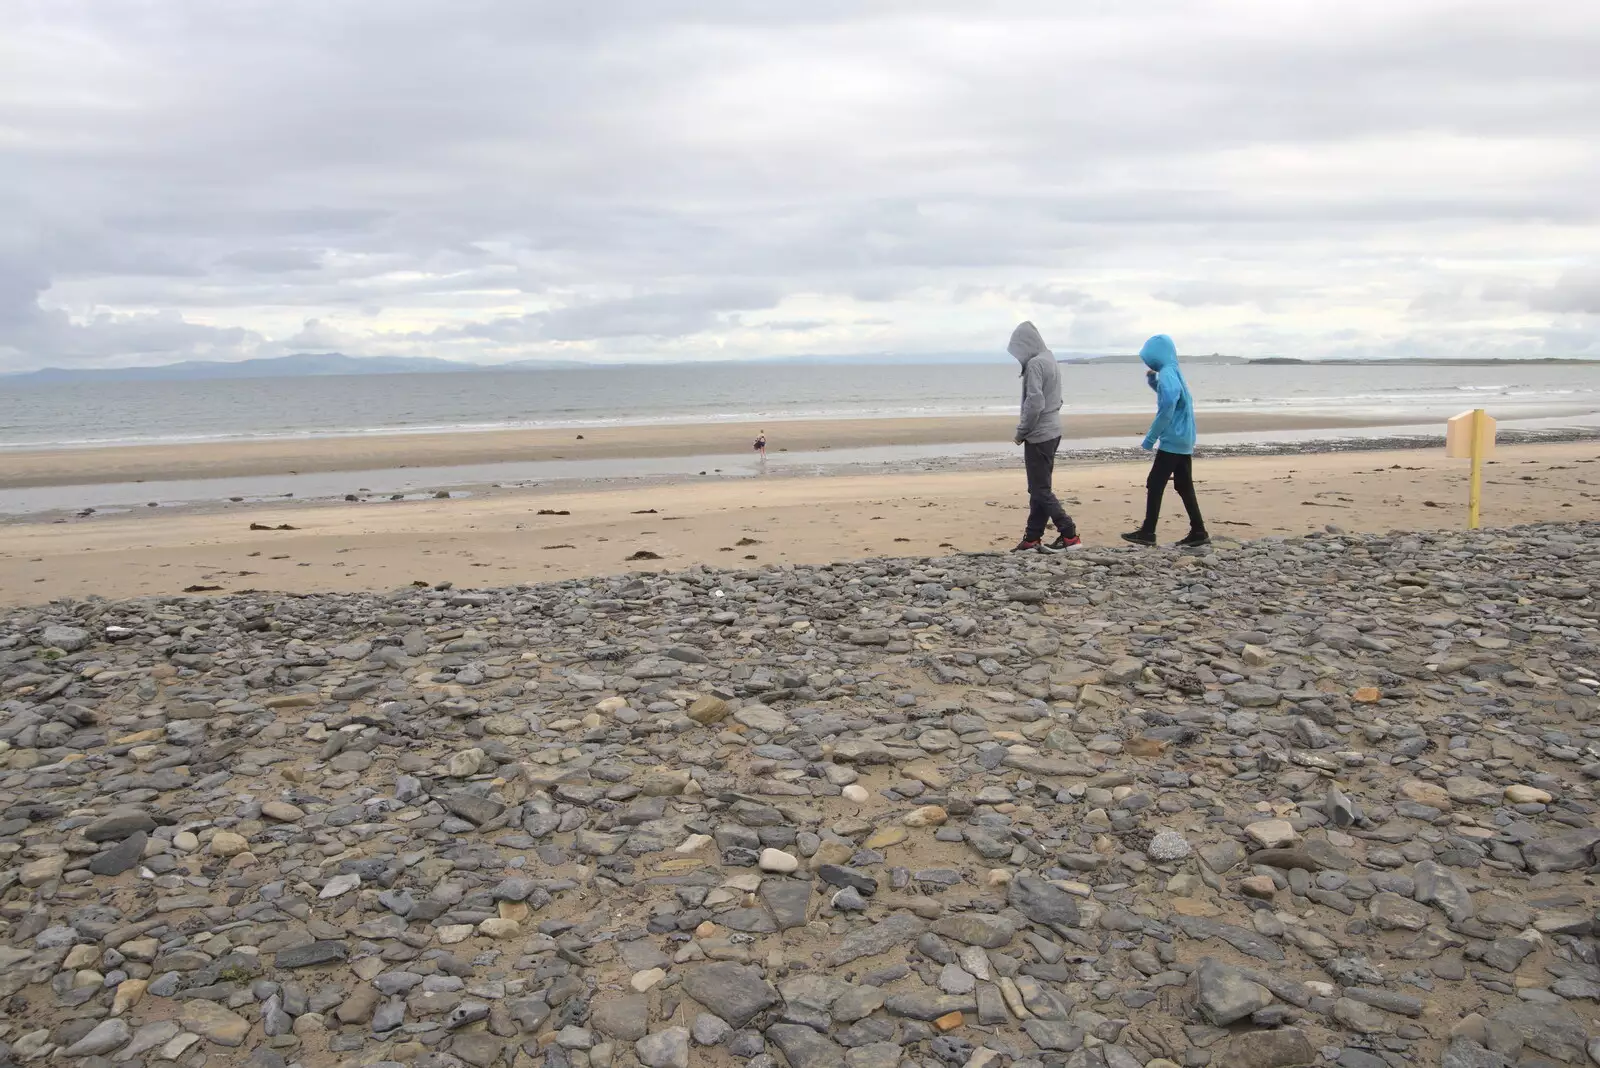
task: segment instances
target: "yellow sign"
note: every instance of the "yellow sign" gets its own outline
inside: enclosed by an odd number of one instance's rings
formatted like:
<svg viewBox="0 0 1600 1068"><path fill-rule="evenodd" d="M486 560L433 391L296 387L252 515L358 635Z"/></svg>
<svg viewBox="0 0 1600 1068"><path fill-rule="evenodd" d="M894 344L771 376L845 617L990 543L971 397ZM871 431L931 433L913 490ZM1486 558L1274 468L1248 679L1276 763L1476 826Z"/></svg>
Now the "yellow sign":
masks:
<svg viewBox="0 0 1600 1068"><path fill-rule="evenodd" d="M1496 421L1482 409L1475 409L1450 418L1447 423L1446 446L1446 457L1471 459L1468 518L1469 529L1477 529L1480 525L1480 516L1482 461L1493 454L1496 434Z"/></svg>
<svg viewBox="0 0 1600 1068"><path fill-rule="evenodd" d="M1496 433L1496 421L1480 408L1459 414L1447 420L1446 455L1452 458L1487 458L1493 456Z"/></svg>

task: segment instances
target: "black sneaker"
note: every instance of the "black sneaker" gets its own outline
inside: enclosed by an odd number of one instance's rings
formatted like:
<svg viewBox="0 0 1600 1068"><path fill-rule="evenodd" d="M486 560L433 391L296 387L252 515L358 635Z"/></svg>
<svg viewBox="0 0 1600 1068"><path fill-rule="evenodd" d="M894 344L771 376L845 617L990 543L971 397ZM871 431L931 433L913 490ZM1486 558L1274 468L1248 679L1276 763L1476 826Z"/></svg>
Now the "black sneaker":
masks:
<svg viewBox="0 0 1600 1068"><path fill-rule="evenodd" d="M1175 543L1178 548L1192 548L1204 546L1210 543L1209 535L1205 530L1191 531L1185 538Z"/></svg>
<svg viewBox="0 0 1600 1068"><path fill-rule="evenodd" d="M1069 539L1060 535L1046 547L1049 552L1063 552L1079 550L1083 547L1080 538L1075 535Z"/></svg>
<svg viewBox="0 0 1600 1068"><path fill-rule="evenodd" d="M1153 546L1157 543L1154 534L1145 532L1142 529L1124 533L1120 536L1123 540L1134 544L1145 546Z"/></svg>
<svg viewBox="0 0 1600 1068"><path fill-rule="evenodd" d="M1031 539L1023 538L1011 551L1015 553L1026 552L1041 552L1046 551L1042 539Z"/></svg>

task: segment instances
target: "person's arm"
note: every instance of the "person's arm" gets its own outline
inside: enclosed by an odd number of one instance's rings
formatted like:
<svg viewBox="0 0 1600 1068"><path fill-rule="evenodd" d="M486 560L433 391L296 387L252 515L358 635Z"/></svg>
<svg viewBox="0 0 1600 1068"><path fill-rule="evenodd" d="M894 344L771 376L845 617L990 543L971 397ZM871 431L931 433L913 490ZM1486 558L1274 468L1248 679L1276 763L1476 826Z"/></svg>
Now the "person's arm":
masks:
<svg viewBox="0 0 1600 1068"><path fill-rule="evenodd" d="M1142 443L1142 447L1147 450L1154 449L1173 419L1181 392L1176 384L1170 384L1165 380L1160 380L1154 384L1158 398L1158 412Z"/></svg>
<svg viewBox="0 0 1600 1068"><path fill-rule="evenodd" d="M1020 444L1036 429L1043 412L1045 399L1042 385L1043 369L1035 366L1042 357L1036 357L1025 364L1023 376L1023 392L1019 422L1015 437L1015 443Z"/></svg>

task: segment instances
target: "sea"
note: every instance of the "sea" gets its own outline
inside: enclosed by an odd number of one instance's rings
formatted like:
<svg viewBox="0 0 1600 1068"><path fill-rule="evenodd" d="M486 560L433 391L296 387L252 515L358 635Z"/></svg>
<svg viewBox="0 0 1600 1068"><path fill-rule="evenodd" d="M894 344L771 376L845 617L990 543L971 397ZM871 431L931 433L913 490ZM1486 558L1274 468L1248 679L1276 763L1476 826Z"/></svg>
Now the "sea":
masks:
<svg viewBox="0 0 1600 1068"><path fill-rule="evenodd" d="M538 428L731 422L773 423L805 418L883 418L1012 412L1018 401L1017 366L1007 358L988 364L779 364L735 363L544 370L165 382L32 383L0 379L0 450ZM1282 413L1432 424L1467 408L1484 407L1499 420L1573 420L1576 425L1600 425L1600 366L1503 363L1463 367L1354 365L1193 365L1184 369L1200 411ZM1064 415L1150 411L1154 403L1139 365L1062 365Z"/></svg>

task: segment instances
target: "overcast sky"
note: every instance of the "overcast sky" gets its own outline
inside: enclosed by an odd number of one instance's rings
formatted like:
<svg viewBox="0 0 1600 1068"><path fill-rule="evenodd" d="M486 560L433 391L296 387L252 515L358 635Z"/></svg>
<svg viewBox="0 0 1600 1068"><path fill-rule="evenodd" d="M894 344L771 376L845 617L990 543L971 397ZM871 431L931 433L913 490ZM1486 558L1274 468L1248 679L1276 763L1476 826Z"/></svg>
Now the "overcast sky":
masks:
<svg viewBox="0 0 1600 1068"><path fill-rule="evenodd" d="M830 353L1001 351L1015 321L1032 317L1057 352L1133 351L1153 331L1173 333L1181 351L1265 355L1600 355L1600 4L1593 0L1274 0L990 3L727 0L146 0L5 0L0 45L0 370L239 358L318 350L495 362L523 358L666 360Z"/></svg>

